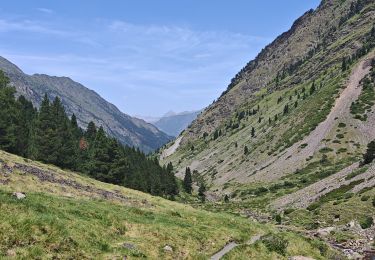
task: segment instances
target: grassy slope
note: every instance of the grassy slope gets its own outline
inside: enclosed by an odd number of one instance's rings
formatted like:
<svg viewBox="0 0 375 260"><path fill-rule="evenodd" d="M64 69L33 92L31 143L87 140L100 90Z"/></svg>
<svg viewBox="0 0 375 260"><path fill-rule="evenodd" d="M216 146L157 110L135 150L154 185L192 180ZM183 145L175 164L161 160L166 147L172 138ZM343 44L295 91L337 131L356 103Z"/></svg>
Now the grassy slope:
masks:
<svg viewBox="0 0 375 260"><path fill-rule="evenodd" d="M207 259L230 241L244 242L257 234L278 233L272 225L257 224L245 218L225 213L215 213L202 210L114 185L106 184L68 171L64 171L52 166L31 161L0 151L0 258L65 258L86 259L84 258L121 259L126 255L131 258L146 257L153 259ZM309 255L319 259L323 258L315 243L305 243L301 236L293 235L293 239L305 246L296 251L288 248L287 256L295 253ZM261 247L251 253L259 256L272 254L267 248ZM13 192L26 192L26 199L18 200L12 195ZM173 248L173 253L163 249L167 244ZM123 247L125 243L133 245L129 248ZM273 252L276 259L282 257ZM26 171L23 167L29 167Z"/></svg>
<svg viewBox="0 0 375 260"><path fill-rule="evenodd" d="M214 253L230 240L243 241L257 232L261 227L244 219L225 214L217 214L195 209L191 207L148 195L140 192L102 183L76 174L34 162L27 162L20 158L0 151L0 158L12 167L15 162L49 170L64 180L72 180L83 185L98 189L116 193L126 197L126 200L102 198L95 192L47 181L41 182L37 177L15 170L7 176L2 173L0 179L4 184L0 186L0 251L3 255L13 251L19 256L30 258L38 256L49 258L53 256L80 258L101 257L106 258L127 256L145 256L153 258L167 258L184 257L191 258L206 257ZM11 193L15 191L26 192L27 196L25 200L16 200ZM122 246L125 242L136 245L136 249L127 249ZM173 253L167 253L162 248L169 244L173 249Z"/></svg>

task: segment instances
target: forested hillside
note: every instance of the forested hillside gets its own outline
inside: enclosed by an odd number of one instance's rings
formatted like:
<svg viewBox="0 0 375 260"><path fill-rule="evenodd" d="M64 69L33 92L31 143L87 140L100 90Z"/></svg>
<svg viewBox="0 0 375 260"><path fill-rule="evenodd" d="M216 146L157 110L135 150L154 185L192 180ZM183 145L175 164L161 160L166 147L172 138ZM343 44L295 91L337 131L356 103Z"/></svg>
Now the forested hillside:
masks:
<svg viewBox="0 0 375 260"><path fill-rule="evenodd" d="M68 117L60 100L57 96L51 103L46 94L38 111L32 104L22 96L15 98L15 88L8 86L9 80L0 70L0 149L28 158L86 174L91 177L106 182L120 185L147 192L155 195L168 196L178 195L178 189L171 164L166 168L160 166L157 160L147 158L140 150L123 145L117 140L107 135L102 126L98 127L91 121L85 131L78 126L76 116Z"/></svg>
<svg viewBox="0 0 375 260"><path fill-rule="evenodd" d="M154 151L169 141L171 137L159 130L154 126L140 119L132 117L123 113L115 106L108 102L95 92L78 83L67 77L57 77L41 74L28 75L8 60L0 56L0 70L3 70L6 75L10 79L10 83L14 86L17 92L17 96L22 95L28 100L32 102L35 107L40 107L46 93L51 100L58 96L68 115L75 114L79 127L86 128L91 121L98 125L101 125L107 134L114 137L122 143L129 146L134 146L147 153Z"/></svg>

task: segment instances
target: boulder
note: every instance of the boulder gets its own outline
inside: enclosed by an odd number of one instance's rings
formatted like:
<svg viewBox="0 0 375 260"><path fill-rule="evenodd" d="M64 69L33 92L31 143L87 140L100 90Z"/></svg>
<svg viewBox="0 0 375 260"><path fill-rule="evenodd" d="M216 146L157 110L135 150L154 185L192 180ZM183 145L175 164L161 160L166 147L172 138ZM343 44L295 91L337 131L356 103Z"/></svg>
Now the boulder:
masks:
<svg viewBox="0 0 375 260"><path fill-rule="evenodd" d="M125 243L124 242L123 247L130 250L135 249L136 249L136 246L133 244L129 243Z"/></svg>
<svg viewBox="0 0 375 260"><path fill-rule="evenodd" d="M173 252L173 248L171 246L167 245L163 248L165 250L163 251L172 252Z"/></svg>
<svg viewBox="0 0 375 260"><path fill-rule="evenodd" d="M14 192L13 195L15 197L19 200L23 199L27 198L26 197L25 193L19 192Z"/></svg>

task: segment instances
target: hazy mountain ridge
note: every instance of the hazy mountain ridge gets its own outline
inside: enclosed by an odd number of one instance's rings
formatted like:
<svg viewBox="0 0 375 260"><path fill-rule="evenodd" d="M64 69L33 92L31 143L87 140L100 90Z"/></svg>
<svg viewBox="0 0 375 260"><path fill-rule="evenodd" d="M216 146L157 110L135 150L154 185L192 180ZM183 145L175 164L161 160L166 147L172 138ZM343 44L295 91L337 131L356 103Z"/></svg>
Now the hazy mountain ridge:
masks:
<svg viewBox="0 0 375 260"><path fill-rule="evenodd" d="M130 146L136 146L146 152L152 151L158 148L170 140L169 136L159 130L154 126L140 119L131 117L121 112L117 107L100 97L95 91L91 90L67 77L57 77L40 74L28 75L24 73L15 65L4 58L0 57L0 69L4 71L10 79L12 84L15 86L18 93L23 95L32 102L38 108L45 93L51 98L59 95L69 115L76 114L80 127L86 127L89 122L93 121L98 125L102 125L108 133L119 139L121 142Z"/></svg>
<svg viewBox="0 0 375 260"><path fill-rule="evenodd" d="M182 131L192 123L192 121L196 119L197 117L201 112L201 110L197 111L188 111L179 113L169 112L157 121L153 123L153 124L161 130L169 135L174 136L178 136L181 132Z"/></svg>

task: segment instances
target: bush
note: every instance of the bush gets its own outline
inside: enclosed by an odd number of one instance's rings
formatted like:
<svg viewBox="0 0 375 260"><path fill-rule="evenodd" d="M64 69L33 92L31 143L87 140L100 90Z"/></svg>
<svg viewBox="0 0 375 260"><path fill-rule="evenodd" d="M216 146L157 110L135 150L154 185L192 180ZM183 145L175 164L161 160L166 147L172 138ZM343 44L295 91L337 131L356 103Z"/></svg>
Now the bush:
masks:
<svg viewBox="0 0 375 260"><path fill-rule="evenodd" d="M275 252L281 255L285 255L286 254L286 250L288 246L289 242L279 234L268 234L262 238L262 242L266 247L269 251Z"/></svg>
<svg viewBox="0 0 375 260"><path fill-rule="evenodd" d="M368 200L370 197L366 195L365 195L361 197L361 201L368 201Z"/></svg>
<svg viewBox="0 0 375 260"><path fill-rule="evenodd" d="M363 217L365 218L361 219L359 223L362 228L362 229L366 229L371 227L373 224L373 218L370 216L366 216L368 217Z"/></svg>
<svg viewBox="0 0 375 260"><path fill-rule="evenodd" d="M313 203L307 207L307 209L308 211L312 211L320 207L320 203L318 202L314 202L316 203Z"/></svg>
<svg viewBox="0 0 375 260"><path fill-rule="evenodd" d="M291 208L287 208L289 209L285 209L284 212L285 215L288 215L295 211L295 209Z"/></svg>
<svg viewBox="0 0 375 260"><path fill-rule="evenodd" d="M275 217L276 222L279 224L281 224L282 220L282 218L280 214L277 214Z"/></svg>

